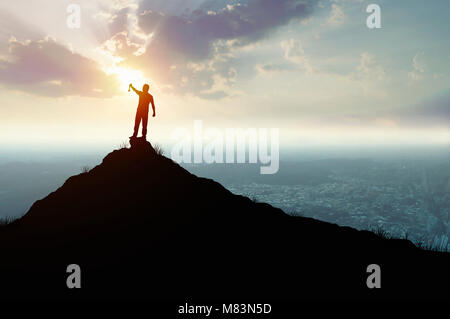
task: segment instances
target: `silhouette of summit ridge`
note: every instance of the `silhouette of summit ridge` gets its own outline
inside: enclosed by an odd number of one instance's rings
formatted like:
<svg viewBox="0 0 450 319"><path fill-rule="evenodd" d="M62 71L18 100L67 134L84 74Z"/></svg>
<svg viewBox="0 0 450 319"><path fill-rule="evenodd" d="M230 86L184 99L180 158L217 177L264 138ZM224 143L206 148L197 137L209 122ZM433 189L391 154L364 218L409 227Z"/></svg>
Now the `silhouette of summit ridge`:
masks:
<svg viewBox="0 0 450 319"><path fill-rule="evenodd" d="M448 287L449 254L420 250L407 240L384 239L371 232L357 230L307 218L290 216L268 204L254 202L246 197L233 194L215 181L193 175L171 160L157 153L150 142L140 139L130 140L131 147L113 151L104 158L102 163L88 172L72 176L58 189L35 203L22 218L0 229L0 238L4 256L0 271L3 288L0 296L6 298L19 298L37 296L44 298L138 298L166 299L207 298L211 299L268 298L347 298L442 296ZM76 263L81 266L83 287L77 292L65 286L67 265ZM380 265L382 272L382 289L370 289L366 286L367 266L374 263Z"/></svg>

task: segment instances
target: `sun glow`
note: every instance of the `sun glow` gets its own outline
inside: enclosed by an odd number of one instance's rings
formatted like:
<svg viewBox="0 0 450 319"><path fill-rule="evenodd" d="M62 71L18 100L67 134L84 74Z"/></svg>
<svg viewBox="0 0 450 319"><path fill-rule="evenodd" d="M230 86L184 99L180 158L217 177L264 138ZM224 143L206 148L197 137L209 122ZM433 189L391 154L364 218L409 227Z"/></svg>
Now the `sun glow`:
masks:
<svg viewBox="0 0 450 319"><path fill-rule="evenodd" d="M140 71L135 70L131 69L122 68L118 67L115 67L110 69L108 73L111 74L116 75L120 82L120 90L127 91L128 89L129 84L132 83L136 88L140 89L141 86L147 81Z"/></svg>

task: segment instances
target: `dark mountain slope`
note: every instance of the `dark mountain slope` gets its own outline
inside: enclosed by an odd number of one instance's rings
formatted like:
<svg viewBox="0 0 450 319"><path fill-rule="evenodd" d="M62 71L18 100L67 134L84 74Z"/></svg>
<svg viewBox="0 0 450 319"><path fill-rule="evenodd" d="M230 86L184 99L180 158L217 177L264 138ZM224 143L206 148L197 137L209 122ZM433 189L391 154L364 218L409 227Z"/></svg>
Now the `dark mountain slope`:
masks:
<svg viewBox="0 0 450 319"><path fill-rule="evenodd" d="M115 151L106 156L102 163L89 172L70 177L62 187L34 204L26 215L12 224L0 229L0 243L2 251L0 298L38 297L43 298L145 298L191 300L197 298L216 300L265 300L272 298L300 298L447 297L450 260L449 254L418 250L410 241L382 239L370 232L356 230L307 218L293 217L267 204L253 202L245 197L234 195L213 180L196 177L165 157L157 155L149 143L135 142L131 148ZM66 286L66 267L70 264L79 264L82 271L82 289L69 290ZM382 273L382 289L371 290L366 287L367 265L380 264Z"/></svg>

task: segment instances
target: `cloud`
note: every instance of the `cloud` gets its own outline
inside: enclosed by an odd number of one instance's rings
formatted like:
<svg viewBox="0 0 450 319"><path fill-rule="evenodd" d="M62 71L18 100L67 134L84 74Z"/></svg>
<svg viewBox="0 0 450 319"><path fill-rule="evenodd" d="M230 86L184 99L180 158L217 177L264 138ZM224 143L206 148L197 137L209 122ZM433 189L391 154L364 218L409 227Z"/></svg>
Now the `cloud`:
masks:
<svg viewBox="0 0 450 319"><path fill-rule="evenodd" d="M156 10L163 5L155 6L153 2L147 1L142 2L137 12L138 26L146 34L151 36L145 49L145 53L138 57L129 54L120 57L124 58L122 65L141 69L150 77L174 92L183 94L190 93L203 96L214 87L217 75L221 81L230 83L230 71L233 67L234 57L233 52L246 45L257 42L267 36L277 28L295 19L305 19L311 14L317 1L313 0L250 0L243 3L227 4L223 1L208 2L202 6L181 15L170 15ZM204 65L202 69L193 69L189 67L192 63ZM225 94L214 94L218 98Z"/></svg>
<svg viewBox="0 0 450 319"><path fill-rule="evenodd" d="M287 71L291 71L293 70L292 65L291 63L269 63L265 64L257 64L256 66L256 70L257 70L259 74L274 74Z"/></svg>
<svg viewBox="0 0 450 319"><path fill-rule="evenodd" d="M112 4L110 3L100 8L98 12L92 15L93 19L89 19L89 27L93 32L98 42L103 43L110 40L118 34L125 33L130 36L130 41L137 43L141 45L145 44L145 35L141 33L138 24L138 19L136 13L138 5L131 1L119 1Z"/></svg>
<svg viewBox="0 0 450 319"><path fill-rule="evenodd" d="M315 71L310 62L308 58L305 54L304 50L300 41L295 39L290 39L281 43L281 46L284 51L284 55L285 59L293 63L308 73L312 73Z"/></svg>
<svg viewBox="0 0 450 319"><path fill-rule="evenodd" d="M220 99L228 96L228 94L224 91L213 91L215 92L205 93L200 93L199 96L200 97L204 99L212 99L210 100Z"/></svg>
<svg viewBox="0 0 450 319"><path fill-rule="evenodd" d="M408 107L399 109L395 111L394 116L398 121L411 126L443 126L450 127L450 94L447 93L442 95L428 99L421 103Z"/></svg>
<svg viewBox="0 0 450 319"><path fill-rule="evenodd" d="M163 0L144 0L139 3L140 11L151 10L149 11L160 12L166 15L173 15L177 16L179 15L188 14L194 10L198 9L206 11L211 10L222 8L224 7L224 0L169 0L171 1ZM238 2L237 0L227 0L227 3Z"/></svg>
<svg viewBox="0 0 450 319"><path fill-rule="evenodd" d="M9 12L5 12L0 9L0 51L7 51L9 46L8 40L13 36L20 39L26 39L37 40L43 38L43 34L38 28L34 28L29 25L30 21L24 21Z"/></svg>
<svg viewBox="0 0 450 319"><path fill-rule="evenodd" d="M382 67L377 62L375 56L369 53L365 52L360 55L360 63L356 70L352 75L353 78L361 80L376 81L381 81L385 79L386 73Z"/></svg>
<svg viewBox="0 0 450 319"><path fill-rule="evenodd" d="M423 53L419 53L414 56L412 64L413 69L412 71L408 73L408 76L411 81L418 81L422 79L425 71L425 66L422 60L422 58L424 54Z"/></svg>
<svg viewBox="0 0 450 319"><path fill-rule="evenodd" d="M146 24L145 20L149 19L157 22L153 29L147 28L145 32L156 32L149 49L163 48L167 50L175 50L192 60L210 57L213 41L239 39L243 42L252 42L262 38L275 28L285 24L295 18L307 17L312 11L312 1L307 2L299 0L252 0L245 4L228 5L217 11L209 11L195 10L190 16L163 16L154 13L139 16L140 25Z"/></svg>
<svg viewBox="0 0 450 319"><path fill-rule="evenodd" d="M131 8L130 7L126 7L121 9L116 13L110 17L109 22L108 28L110 32L114 35L115 34L124 31L122 30L127 30L129 21L128 22Z"/></svg>
<svg viewBox="0 0 450 319"><path fill-rule="evenodd" d="M329 17L327 20L327 24L331 26L339 26L343 24L345 22L346 16L340 6L336 4L332 4L331 8L331 12Z"/></svg>
<svg viewBox="0 0 450 319"><path fill-rule="evenodd" d="M5 59L0 59L0 84L7 87L42 96L60 96L75 95L95 97L111 97L118 92L119 83L115 77L106 75L99 67L97 63L70 50L49 37L42 40L21 42L12 37L9 42L9 56Z"/></svg>
<svg viewBox="0 0 450 319"><path fill-rule="evenodd" d="M149 10L144 10L146 11L140 13L139 16L138 20L138 24L142 31L143 31L148 34L153 32L159 24L163 22L166 18L162 13L156 12Z"/></svg>
<svg viewBox="0 0 450 319"><path fill-rule="evenodd" d="M128 33L125 31L117 33L108 40L103 43L100 49L110 55L118 57L125 57L135 55L137 56L145 52L145 47L141 44L133 42L128 38Z"/></svg>
<svg viewBox="0 0 450 319"><path fill-rule="evenodd" d="M347 78L352 81L356 82L362 91L364 95L369 96L381 98L386 98L387 96L386 86L389 80L384 69L378 62L375 56L367 52L363 52L360 56L360 62L355 71L348 75Z"/></svg>
<svg viewBox="0 0 450 319"><path fill-rule="evenodd" d="M308 74L318 73L318 71L313 67L305 53L302 45L300 40L296 39L289 39L281 42L281 47L283 51L283 57L285 62L268 63L262 64L257 64L255 68L259 74L264 75L269 75L276 74L282 72L291 72L289 71L302 72Z"/></svg>

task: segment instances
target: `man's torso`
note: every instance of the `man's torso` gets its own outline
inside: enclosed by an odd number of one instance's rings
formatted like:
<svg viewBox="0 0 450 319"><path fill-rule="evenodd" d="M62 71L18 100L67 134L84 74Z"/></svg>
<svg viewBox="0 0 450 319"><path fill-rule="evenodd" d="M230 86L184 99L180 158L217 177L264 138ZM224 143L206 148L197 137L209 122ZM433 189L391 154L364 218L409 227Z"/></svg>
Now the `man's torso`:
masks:
<svg viewBox="0 0 450 319"><path fill-rule="evenodd" d="M139 94L139 103L138 108L143 108L148 109L149 105L150 104L153 98L151 94L142 92L142 93Z"/></svg>

